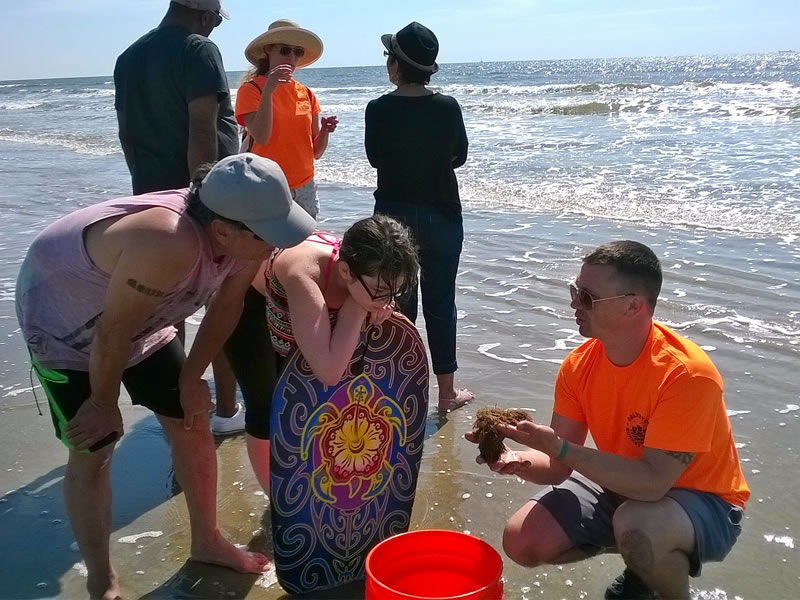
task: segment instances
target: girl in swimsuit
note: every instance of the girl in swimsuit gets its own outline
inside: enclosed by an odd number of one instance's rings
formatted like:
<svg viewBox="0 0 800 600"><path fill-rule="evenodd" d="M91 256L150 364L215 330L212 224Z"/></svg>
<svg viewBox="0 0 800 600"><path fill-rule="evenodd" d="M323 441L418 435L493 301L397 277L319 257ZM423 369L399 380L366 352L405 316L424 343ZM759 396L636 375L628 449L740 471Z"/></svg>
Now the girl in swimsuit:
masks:
<svg viewBox="0 0 800 600"><path fill-rule="evenodd" d="M393 313L396 299L416 284L418 265L416 249L408 229L393 218L382 215L375 215L358 221L341 237L318 231L296 247L276 251L253 282L240 322L226 346L226 351L236 373L244 397L248 452L256 475L263 488L269 491L269 406L282 359L297 345L319 380L328 385L339 383L359 342L362 329L366 323L380 324ZM260 302L262 307L260 323L251 321Z"/></svg>

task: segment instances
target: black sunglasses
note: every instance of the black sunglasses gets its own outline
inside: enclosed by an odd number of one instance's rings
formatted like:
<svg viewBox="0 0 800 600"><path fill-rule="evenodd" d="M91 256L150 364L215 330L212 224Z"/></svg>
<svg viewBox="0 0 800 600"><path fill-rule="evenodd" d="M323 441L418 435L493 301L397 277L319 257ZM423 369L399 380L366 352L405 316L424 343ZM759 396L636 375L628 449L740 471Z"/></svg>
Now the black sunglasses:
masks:
<svg viewBox="0 0 800 600"><path fill-rule="evenodd" d="M366 282L363 280L361 275L356 274L356 277L371 299L372 301L385 300L393 300L402 297L408 291L404 288L400 288L399 290L390 291L387 293L374 294L370 289Z"/></svg>
<svg viewBox="0 0 800 600"><path fill-rule="evenodd" d="M586 290L577 286L573 283L569 283L569 287L570 295L573 302L577 299L579 303L584 310L589 311L593 309L595 303L630 296L635 296L635 293L629 293L603 298L595 298Z"/></svg>
<svg viewBox="0 0 800 600"><path fill-rule="evenodd" d="M216 19L216 23L215 23L214 27L218 27L223 22L223 18L220 12L218 11L208 11L215 15Z"/></svg>
<svg viewBox="0 0 800 600"><path fill-rule="evenodd" d="M279 48L279 52L281 56L289 56L293 53L297 59L304 57L305 52L304 48L281 45Z"/></svg>

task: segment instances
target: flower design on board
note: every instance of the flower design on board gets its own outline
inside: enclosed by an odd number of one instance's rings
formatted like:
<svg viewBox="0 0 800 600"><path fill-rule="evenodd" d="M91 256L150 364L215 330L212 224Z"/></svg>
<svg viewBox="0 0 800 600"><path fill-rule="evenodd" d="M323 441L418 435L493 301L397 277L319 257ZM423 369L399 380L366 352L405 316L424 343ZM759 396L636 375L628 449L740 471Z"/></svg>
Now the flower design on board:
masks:
<svg viewBox="0 0 800 600"><path fill-rule="evenodd" d="M340 409L335 402L323 403L309 418L301 436L301 459L311 459L314 469L311 475L312 491L317 498L325 502L350 507L358 506L380 494L389 483L394 470L390 463L394 433L398 434L400 447L405 445L407 424L402 409L395 401L381 393L367 375L361 375L348 385L346 402Z"/></svg>

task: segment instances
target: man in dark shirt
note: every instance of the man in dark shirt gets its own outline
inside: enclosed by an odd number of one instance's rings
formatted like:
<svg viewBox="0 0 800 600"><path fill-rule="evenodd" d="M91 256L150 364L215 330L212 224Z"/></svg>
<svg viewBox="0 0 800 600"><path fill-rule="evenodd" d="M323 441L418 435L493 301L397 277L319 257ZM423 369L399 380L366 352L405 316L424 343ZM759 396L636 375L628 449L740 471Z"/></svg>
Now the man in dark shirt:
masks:
<svg viewBox="0 0 800 600"><path fill-rule="evenodd" d="M238 127L234 118L227 79L219 49L207 36L228 16L218 0L173 0L159 26L141 37L119 56L114 70L115 98L120 141L131 176L134 195L156 191L188 187L192 173L203 163L212 163L238 151ZM212 419L212 429L217 433L233 433L244 429L243 411L235 401L236 382L232 370L223 355L214 361L215 390L217 399L217 413ZM185 328L182 322L177 326L179 339L184 342Z"/></svg>
<svg viewBox="0 0 800 600"><path fill-rule="evenodd" d="M219 49L208 37L227 15L218 0L173 0L159 26L136 41L118 58L114 73L116 91L115 102L118 117L120 141L131 174L134 194L189 186L190 174L201 164L214 162L237 151L237 126L233 115L228 84Z"/></svg>

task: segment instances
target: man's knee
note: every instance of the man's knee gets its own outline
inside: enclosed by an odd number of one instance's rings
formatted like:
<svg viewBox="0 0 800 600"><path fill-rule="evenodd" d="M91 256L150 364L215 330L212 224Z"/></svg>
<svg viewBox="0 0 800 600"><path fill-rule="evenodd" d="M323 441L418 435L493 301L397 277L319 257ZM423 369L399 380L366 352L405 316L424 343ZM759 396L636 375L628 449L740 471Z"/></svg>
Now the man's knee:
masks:
<svg viewBox="0 0 800 600"><path fill-rule="evenodd" d="M644 503L633 501L626 501L615 511L612 522L615 539L620 553L628 566L638 573L643 574L651 572L655 565L655 553L652 533L653 527L659 526L652 520L652 513Z"/></svg>
<svg viewBox="0 0 800 600"><path fill-rule="evenodd" d="M111 461L114 445L104 447L95 452L89 453L70 450L69 458L65 476L69 480L74 482L79 481L85 484L93 480L103 480L108 478L110 474Z"/></svg>
<svg viewBox="0 0 800 600"><path fill-rule="evenodd" d="M506 526L503 533L503 548L505 553L511 560L520 565L526 567L534 567L543 563L531 539L527 539L518 528L514 527L509 523Z"/></svg>

